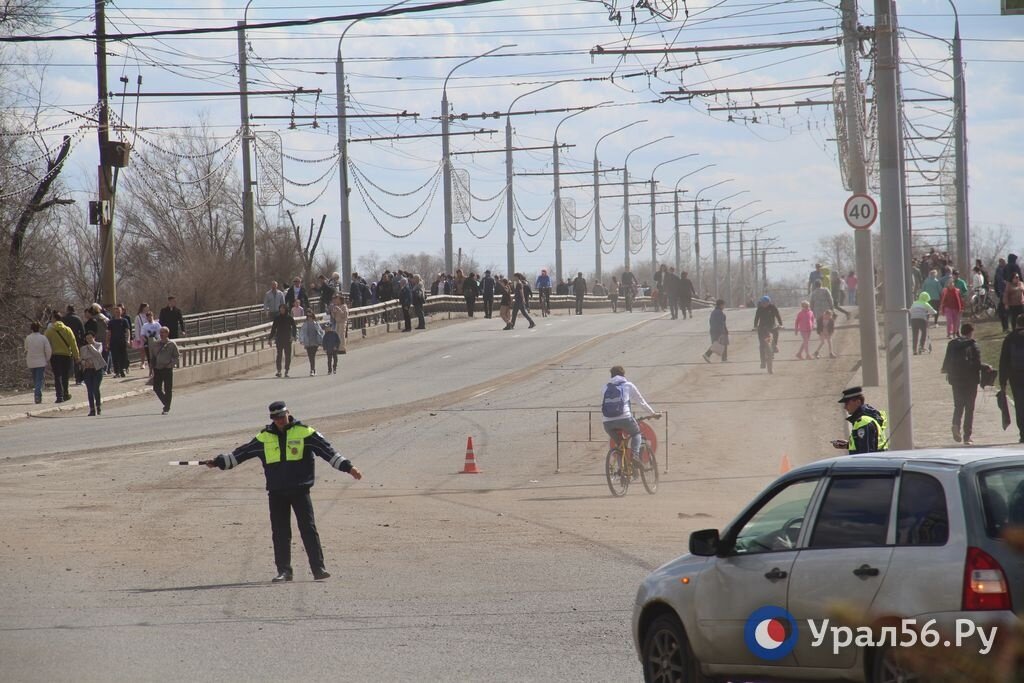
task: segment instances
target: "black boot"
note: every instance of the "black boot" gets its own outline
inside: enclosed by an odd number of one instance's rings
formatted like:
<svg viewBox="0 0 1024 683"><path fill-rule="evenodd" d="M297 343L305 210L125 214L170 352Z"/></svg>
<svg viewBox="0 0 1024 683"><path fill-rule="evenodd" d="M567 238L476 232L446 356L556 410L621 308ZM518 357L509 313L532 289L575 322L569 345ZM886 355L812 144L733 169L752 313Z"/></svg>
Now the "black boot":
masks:
<svg viewBox="0 0 1024 683"><path fill-rule="evenodd" d="M293 580L293 574L291 570L281 570L272 580L273 583L285 582L289 582Z"/></svg>
<svg viewBox="0 0 1024 683"><path fill-rule="evenodd" d="M323 580L328 578L332 575L323 568L314 568L312 571L315 580Z"/></svg>

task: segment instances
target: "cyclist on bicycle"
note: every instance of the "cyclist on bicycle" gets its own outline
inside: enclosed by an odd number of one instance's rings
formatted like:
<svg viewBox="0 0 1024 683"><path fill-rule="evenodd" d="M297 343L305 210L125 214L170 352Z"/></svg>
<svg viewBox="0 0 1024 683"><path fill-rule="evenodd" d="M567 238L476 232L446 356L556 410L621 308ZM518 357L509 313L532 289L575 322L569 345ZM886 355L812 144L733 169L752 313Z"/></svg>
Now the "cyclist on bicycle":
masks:
<svg viewBox="0 0 1024 683"><path fill-rule="evenodd" d="M644 407L654 418L660 418L662 414L655 411L646 401L635 385L627 380L622 366L616 365L610 369L611 379L605 387L602 398L603 427L610 437L617 439L620 431L629 434L629 446L634 459L640 459L641 434L639 425L633 415L631 404L635 401Z"/></svg>
<svg viewBox="0 0 1024 683"><path fill-rule="evenodd" d="M538 290L542 313L546 316L550 311L550 298L552 291L552 286L551 279L546 269L542 269L540 274L537 278L536 283L536 289Z"/></svg>

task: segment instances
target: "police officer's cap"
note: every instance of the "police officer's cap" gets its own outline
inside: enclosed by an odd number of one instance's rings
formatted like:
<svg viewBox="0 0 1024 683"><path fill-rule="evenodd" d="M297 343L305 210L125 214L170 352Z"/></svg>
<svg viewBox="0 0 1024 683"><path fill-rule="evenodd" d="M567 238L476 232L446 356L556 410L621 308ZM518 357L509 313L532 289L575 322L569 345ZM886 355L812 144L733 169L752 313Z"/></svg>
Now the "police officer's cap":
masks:
<svg viewBox="0 0 1024 683"><path fill-rule="evenodd" d="M269 405L269 412L271 418L279 417L287 413L288 409L284 401L275 401Z"/></svg>
<svg viewBox="0 0 1024 683"><path fill-rule="evenodd" d="M844 390L841 397L838 402L844 404L849 401L858 398L863 399L864 397L862 387L858 386L845 389Z"/></svg>

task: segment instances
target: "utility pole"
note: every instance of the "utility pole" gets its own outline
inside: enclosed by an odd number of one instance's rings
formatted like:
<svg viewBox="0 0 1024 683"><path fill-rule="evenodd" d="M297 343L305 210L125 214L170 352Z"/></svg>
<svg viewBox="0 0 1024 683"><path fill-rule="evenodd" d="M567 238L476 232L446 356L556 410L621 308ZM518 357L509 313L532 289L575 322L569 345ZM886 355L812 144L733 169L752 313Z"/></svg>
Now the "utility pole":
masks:
<svg viewBox="0 0 1024 683"><path fill-rule="evenodd" d="M348 171L349 156L348 158L347 99L344 66L341 50L341 41L344 37L344 31L339 41L336 62L336 78L338 121L337 131L339 152L340 195L340 219L341 257L342 283L350 283L352 268L351 228L349 199L350 193ZM346 28L345 32L355 23Z"/></svg>
<svg viewBox="0 0 1024 683"><path fill-rule="evenodd" d="M515 272L515 247L514 243L515 235L514 219L515 215L513 181L514 177L512 143L512 132L511 117L506 115L505 130L505 157L506 179L506 246L507 276L511 276Z"/></svg>
<svg viewBox="0 0 1024 683"><path fill-rule="evenodd" d="M237 40L238 44L240 109L242 136L241 142L243 183L242 198L243 222L243 247L250 288L254 293L258 293L256 270L254 195L252 189L252 176L250 142L252 135L249 125L246 38L246 21L237 22Z"/></svg>
<svg viewBox="0 0 1024 683"><path fill-rule="evenodd" d="M742 304L746 301L744 254L744 231L741 230L739 234L739 297L738 301Z"/></svg>
<svg viewBox="0 0 1024 683"><path fill-rule="evenodd" d="M109 209L100 211L100 243L102 263L100 288L101 292L101 303L116 304L115 249L115 239L113 223L115 195L113 184L113 174L108 152L109 144L109 107L106 66L106 53L104 0L95 0L95 11L97 62L97 84L99 104L99 113L98 138L100 158L100 164L98 168L98 195L101 207L106 203Z"/></svg>
<svg viewBox="0 0 1024 683"><path fill-rule="evenodd" d="M656 214L655 191L657 182L653 178L650 187L650 208L651 218L650 231L651 245L652 267L652 282L653 280L653 275L657 273L657 248L656 225Z"/></svg>
<svg viewBox="0 0 1024 683"><path fill-rule="evenodd" d="M848 175L853 193L867 194L867 179L861 122L861 110L862 94L859 88L859 64L857 10L857 0L842 0L842 22L844 34L843 44L846 63L845 80L845 114L848 142ZM875 281L871 234L870 230L856 230L855 235L856 272L858 280L858 307L862 386L879 386L879 361L878 357L876 309L874 297Z"/></svg>
<svg viewBox="0 0 1024 683"><path fill-rule="evenodd" d="M453 218L452 209L452 194L451 165L449 139L449 103L445 87L442 96L441 116L442 122L442 154L444 234L445 273L454 273L452 256L453 242L452 222Z"/></svg>
<svg viewBox="0 0 1024 683"><path fill-rule="evenodd" d="M712 215L712 239L713 261L713 288L715 300L719 300L719 280L717 238L717 216L714 212Z"/></svg>
<svg viewBox="0 0 1024 683"><path fill-rule="evenodd" d="M599 283L602 281L602 229L600 211L599 163L595 147L595 152L593 160L593 195L594 207L593 211L594 217L595 261L595 281Z"/></svg>
<svg viewBox="0 0 1024 683"><path fill-rule="evenodd" d="M630 221L629 194L629 185L628 158L626 163L623 168L623 225L624 247L624 270L630 270L630 264L631 248L630 241L630 234L631 230Z"/></svg>
<svg viewBox="0 0 1024 683"><path fill-rule="evenodd" d="M675 266L677 274L681 274L680 235L679 208L679 189L674 190L674 205L673 209L674 217L674 236L675 258ZM695 208L700 205L695 202Z"/></svg>
<svg viewBox="0 0 1024 683"><path fill-rule="evenodd" d="M729 306L733 305L733 284L731 276L731 215L727 218L726 229L726 305Z"/></svg>
<svg viewBox="0 0 1024 683"><path fill-rule="evenodd" d="M904 259L904 276L903 307L908 310L914 300L913 281L913 267L910 256L912 252L912 227L911 208L907 194L907 187L906 154L904 136L904 103L902 95L901 73L898 68L895 73L897 105L896 109L898 137L898 160L900 179L900 205L903 216L902 236ZM894 0L890 4L892 21L893 41L893 55L896 65L900 63L897 14Z"/></svg>
<svg viewBox="0 0 1024 683"><path fill-rule="evenodd" d="M954 5L955 22L953 48L954 110L956 211L957 249L957 259L961 272L967 272L971 265L970 242L970 232L968 204L967 155L966 124L966 100L962 51L958 14Z"/></svg>
<svg viewBox="0 0 1024 683"><path fill-rule="evenodd" d="M555 248L555 284L560 283L562 279L562 211L560 187L559 162L559 149L556 128L556 132L552 147L553 159L554 206Z"/></svg>
<svg viewBox="0 0 1024 683"><path fill-rule="evenodd" d="M881 200L880 214L883 245L883 269L885 281L885 318L890 436L890 446L897 451L914 449L908 334L908 315L903 303L905 288L905 266L903 248L903 215L900 204L902 179L899 173L899 148L901 132L898 127L897 62L895 58L895 22L890 0L874 0L876 52L875 79Z"/></svg>

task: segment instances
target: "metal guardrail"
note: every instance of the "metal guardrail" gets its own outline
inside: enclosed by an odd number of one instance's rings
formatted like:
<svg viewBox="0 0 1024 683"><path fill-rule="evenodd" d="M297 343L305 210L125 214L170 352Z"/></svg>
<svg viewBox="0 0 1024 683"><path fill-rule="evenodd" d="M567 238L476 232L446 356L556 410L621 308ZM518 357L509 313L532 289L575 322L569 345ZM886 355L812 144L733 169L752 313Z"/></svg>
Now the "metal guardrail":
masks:
<svg viewBox="0 0 1024 683"><path fill-rule="evenodd" d="M270 347L269 333L273 322L265 320L265 312L260 305L204 313L186 317L186 329L192 335L175 340L179 348L181 367L189 367L223 360ZM386 302L349 309L347 332L359 332L382 326L400 326L404 319L397 299ZM428 297L424 305L424 315L466 315L465 299L458 295L433 295ZM552 309L564 308L571 313L575 308L575 296L551 295ZM584 300L584 309L606 308L611 304L607 297L587 296ZM246 322L254 323L242 327L201 334L193 334L203 329L204 323L208 330ZM634 305L642 308L651 304L650 297L645 296L634 299ZM326 314L320 312L316 318L322 322L326 320ZM694 300L696 305L707 306L709 302ZM539 302L535 296L532 302L535 310Z"/></svg>

